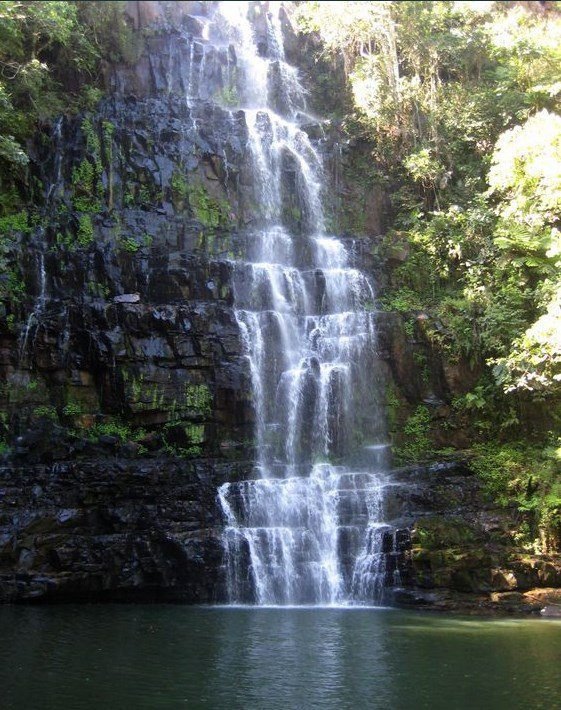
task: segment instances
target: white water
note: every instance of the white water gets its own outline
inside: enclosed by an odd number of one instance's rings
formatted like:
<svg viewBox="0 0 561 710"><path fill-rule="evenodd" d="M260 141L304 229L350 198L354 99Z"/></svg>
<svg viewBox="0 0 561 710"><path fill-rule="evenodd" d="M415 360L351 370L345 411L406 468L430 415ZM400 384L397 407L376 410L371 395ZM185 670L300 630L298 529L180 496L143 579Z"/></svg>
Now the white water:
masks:
<svg viewBox="0 0 561 710"><path fill-rule="evenodd" d="M45 263L45 252L39 249L35 255L38 277L38 293L32 310L20 335L19 344L19 360L23 363L27 363L30 356L30 344L37 332L48 298L47 273ZM45 197L46 211L53 202L62 188L63 181L62 176L62 161L63 149L62 128L63 118L61 115L53 125L54 162L53 179L46 191ZM45 244L42 226L38 234L38 242L41 246Z"/></svg>
<svg viewBox="0 0 561 710"><path fill-rule="evenodd" d="M365 389L374 363L375 327L372 311L374 291L366 276L351 266L343 241L326 235L322 195L325 183L321 158L295 117L306 106L297 71L286 63L278 7L274 7L265 20L267 51L259 53L247 3L221 2L213 20L219 36L233 45L238 66L236 92L246 115L247 151L254 178L254 198L261 226L255 236L251 260L234 262L236 314L251 374L255 413L257 456L254 480L224 484L218 494L226 520L224 543L230 602L237 603L252 601L265 605L372 603L379 600L392 571L386 563L393 546L393 530L383 522L386 481L383 471L384 456L372 456L373 465L366 471L349 466L358 439L366 440L379 452L388 450L379 438L379 413Z"/></svg>

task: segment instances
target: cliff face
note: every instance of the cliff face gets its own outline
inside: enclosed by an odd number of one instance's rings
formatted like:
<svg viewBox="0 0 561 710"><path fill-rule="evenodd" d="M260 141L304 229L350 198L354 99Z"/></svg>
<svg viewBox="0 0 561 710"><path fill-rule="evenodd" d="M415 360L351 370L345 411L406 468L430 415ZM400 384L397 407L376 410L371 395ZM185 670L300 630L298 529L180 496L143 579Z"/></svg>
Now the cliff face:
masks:
<svg viewBox="0 0 561 710"><path fill-rule="evenodd" d="M0 353L2 428L12 449L1 471L0 599L9 600L88 598L182 598L193 602L220 599L220 534L222 519L215 500L217 483L245 476L243 460L250 461L253 424L249 375L233 314L229 259L247 236L252 219L247 187L252 178L244 161L246 130L243 118L218 105L226 70L234 60L200 39L205 19L190 17L185 6L176 30L149 32L141 59L133 66L108 69L109 96L92 115L61 119L33 143L33 193L38 207L31 222L19 231L12 262L17 263L26 294L4 314ZM159 19L144 17L149 4L140 4L140 26Z"/></svg>
<svg viewBox="0 0 561 710"><path fill-rule="evenodd" d="M175 29L158 30L165 14L158 3L129 3L128 11L137 29L149 27L142 56L134 65L107 69L108 96L93 114L60 121L36 137L30 191L38 207L29 223L18 231L14 257L26 293L4 313L0 335L0 424L12 451L0 468L0 601L26 601L86 599L224 601L225 576L220 539L224 522L215 496L218 484L246 479L252 469L254 421L250 374L233 308L231 260L249 248L258 228L244 114L231 110L228 78L237 64L231 49L217 48L204 39L208 6L202 3L173 3ZM513 512L500 511L484 498L480 484L463 463L398 470L391 518L400 521L398 547L392 551L401 586L393 601L453 607L464 593L476 609L484 602L529 606L521 593L535 586L559 586L561 575L556 559L531 557L515 547ZM413 336L395 314L379 315L379 349L395 397L388 405L395 442L417 406L427 406L439 446L462 446L462 432L441 426L450 414L450 398L468 388L473 374L465 364L450 366L423 341L421 319ZM376 247L388 220L388 200L382 188L370 188L359 171L365 157L361 145L341 147L336 131L329 133L311 120L305 128L329 162L335 197L331 206L333 219L352 242L355 264L384 284L384 264ZM288 162L284 170L285 218L297 232L302 217L289 195L295 172ZM286 49L296 58L297 42L291 37Z"/></svg>
<svg viewBox="0 0 561 710"><path fill-rule="evenodd" d="M101 459L64 462L48 465L2 467L0 471L2 498L0 569L0 602L97 600L114 601L183 601L204 603L221 601L225 598L221 572L220 515L216 503L216 481L232 473L232 466L204 461L127 460L107 457Z"/></svg>

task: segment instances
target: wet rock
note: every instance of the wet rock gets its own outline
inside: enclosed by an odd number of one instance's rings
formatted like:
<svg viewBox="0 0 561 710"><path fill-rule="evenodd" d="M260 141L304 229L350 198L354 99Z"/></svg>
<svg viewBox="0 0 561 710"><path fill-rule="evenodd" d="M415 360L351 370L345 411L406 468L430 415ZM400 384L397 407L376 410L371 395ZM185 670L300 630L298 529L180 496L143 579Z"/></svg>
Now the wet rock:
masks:
<svg viewBox="0 0 561 710"><path fill-rule="evenodd" d="M119 599L124 600L180 600L190 602L220 601L224 595L221 543L222 516L216 502L216 484L229 476L243 476L249 473L224 464L154 460L95 459L67 465L0 467L0 490L10 490L10 515L0 517L0 601L43 601ZM33 515L29 513L28 487L32 482L34 487Z"/></svg>
<svg viewBox="0 0 561 710"><path fill-rule="evenodd" d="M124 294L116 296L112 299L114 303L138 303L140 300L140 295L138 292L131 294Z"/></svg>
<svg viewBox="0 0 561 710"><path fill-rule="evenodd" d="M451 461L419 467L412 466L394 470L393 479L401 482L406 495L399 497L400 487L393 494L389 510L400 516L396 523L402 526L395 535L395 546L400 581L387 591L388 598L398 605L417 606L438 610L473 613L536 613L549 600L556 603L555 590L561 583L561 565L558 556L529 554L517 548L514 534L519 523L517 511L495 506L484 494L480 480L469 472L469 456L463 461Z"/></svg>

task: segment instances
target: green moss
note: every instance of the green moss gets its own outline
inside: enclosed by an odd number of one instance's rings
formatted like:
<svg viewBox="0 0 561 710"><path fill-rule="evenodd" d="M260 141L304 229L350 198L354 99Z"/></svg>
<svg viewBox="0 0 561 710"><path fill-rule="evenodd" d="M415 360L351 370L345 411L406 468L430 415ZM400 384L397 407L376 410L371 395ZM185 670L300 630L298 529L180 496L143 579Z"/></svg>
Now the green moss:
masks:
<svg viewBox="0 0 561 710"><path fill-rule="evenodd" d="M72 173L73 203L75 210L80 212L93 213L101 211L101 203L97 195L97 179L98 175L95 167L88 159L84 159L78 166L74 168Z"/></svg>
<svg viewBox="0 0 561 710"><path fill-rule="evenodd" d="M141 249L150 247L153 241L153 237L146 233L145 233L139 237L131 236L124 236L120 233L116 239L119 249L129 253L136 253Z"/></svg>
<svg viewBox="0 0 561 710"><path fill-rule="evenodd" d="M16 254L18 250L18 240L21 235L29 234L31 230L27 213L23 211L0 217L0 273L4 274L0 284L0 302L10 302L15 305L20 302L26 290L21 274L20 268Z"/></svg>
<svg viewBox="0 0 561 710"><path fill-rule="evenodd" d="M94 232L92 220L89 214L84 214L79 219L77 237L77 244L81 247L85 248L91 245L94 240Z"/></svg>
<svg viewBox="0 0 561 710"><path fill-rule="evenodd" d="M187 458L185 459L193 458L201 456L202 452L201 447L196 445L187 447L182 447L172 444L165 444L164 449L169 455L181 458Z"/></svg>
<svg viewBox="0 0 561 710"><path fill-rule="evenodd" d="M184 399L183 403L184 407L194 413L197 413L201 415L207 415L211 413L212 409L212 396L208 387L206 384L185 384Z"/></svg>
<svg viewBox="0 0 561 710"><path fill-rule="evenodd" d="M189 187L185 175L178 169L173 172L170 183L172 194L172 200L177 210L187 198L189 193Z"/></svg>
<svg viewBox="0 0 561 710"><path fill-rule="evenodd" d="M403 463L413 463L427 459L434 453L432 443L429 435L431 419L427 406L419 405L406 421L402 433L402 441L399 446L394 447L394 454L398 462Z"/></svg>
<svg viewBox="0 0 561 710"><path fill-rule="evenodd" d="M61 248L70 250L71 251L75 248L76 244L75 240L73 236L67 232L57 232L55 239L55 244L57 249Z"/></svg>
<svg viewBox="0 0 561 710"><path fill-rule="evenodd" d="M205 428L204 424L188 424L185 428L185 433L190 442L194 445L198 445L203 443L205 439Z"/></svg>
<svg viewBox="0 0 561 710"><path fill-rule="evenodd" d="M93 281L89 281L86 285L86 289L89 294L94 297L102 298L107 299L110 293L110 289L108 285L99 282Z"/></svg>
<svg viewBox="0 0 561 710"><path fill-rule="evenodd" d="M204 185L200 184L188 185L188 197L190 206L194 216L204 227L211 228L228 227L231 223L231 219L230 214L231 210L229 204L224 200L219 200L210 196Z"/></svg>
<svg viewBox="0 0 561 710"><path fill-rule="evenodd" d="M391 383L387 386L386 393L386 413L389 431L394 432L398 421L398 416L401 404L397 392L396 387Z"/></svg>
<svg viewBox="0 0 561 710"><path fill-rule="evenodd" d="M412 538L413 545L427 550L443 550L456 547L461 548L475 543L477 539L477 535L474 529L461 520L452 519L437 517L432 517L423 519L416 522Z"/></svg>
<svg viewBox="0 0 561 710"><path fill-rule="evenodd" d="M119 248L129 253L136 253L142 246L132 237L122 237L118 242Z"/></svg>
<svg viewBox="0 0 561 710"><path fill-rule="evenodd" d="M167 453L171 455L183 458L189 458L200 456L203 450L202 446L205 440L205 429L204 424L194 424L190 423L184 424L176 421L174 422L169 422L162 428L162 436L164 443L164 448Z"/></svg>
<svg viewBox="0 0 561 710"><path fill-rule="evenodd" d="M233 107L239 105L239 96L237 90L235 86L224 86L221 90L217 92L216 97L215 96L217 102L225 106Z"/></svg>
<svg viewBox="0 0 561 710"><path fill-rule="evenodd" d="M48 401L48 393L43 380L36 379L27 374L23 374L12 378L6 383L0 385L0 396L5 397L10 405L18 405L37 404Z"/></svg>
<svg viewBox="0 0 561 710"><path fill-rule="evenodd" d="M482 480L488 496L502 506L515 506L520 512L528 515L533 535L535 551L545 551L543 548L548 546L548 538L552 538L556 547L561 540L561 440L555 439L546 447L520 442L503 443L495 442L474 446L475 457L470 463L471 467Z"/></svg>
<svg viewBox="0 0 561 710"><path fill-rule="evenodd" d="M114 134L115 130L115 126L111 121L104 120L102 123L102 128L103 142L106 152L110 152L111 148L112 138Z"/></svg>
<svg viewBox="0 0 561 710"><path fill-rule="evenodd" d="M55 407L48 405L41 405L34 408L33 415L39 417L46 418L52 421L58 421L58 416Z"/></svg>
<svg viewBox="0 0 561 710"><path fill-rule="evenodd" d="M86 146L88 151L93 157L97 164L100 164L101 147L101 143L98 135L95 129L91 117L85 117L81 127L86 139Z"/></svg>
<svg viewBox="0 0 561 710"><path fill-rule="evenodd" d="M127 184L124 191L123 198L123 203L125 207L132 207L135 203L135 194L133 186L131 184Z"/></svg>
<svg viewBox="0 0 561 710"><path fill-rule="evenodd" d="M421 351L417 351L413 353L413 360L416 366L420 372L420 377L424 384L428 384L430 381L430 373L428 361L426 353Z"/></svg>
<svg viewBox="0 0 561 710"><path fill-rule="evenodd" d="M75 210L86 213L95 213L101 211L104 192L101 176L103 171L103 166L101 160L101 143L91 119L87 116L82 123L82 130L86 139L86 147L88 155L73 169L71 182L73 194L73 205Z"/></svg>
<svg viewBox="0 0 561 710"><path fill-rule="evenodd" d="M123 206L130 208L136 207L147 210L151 209L157 202L161 201L162 197L161 191L157 190L154 185L140 184L139 181L144 176L140 175L134 182L128 182L124 188L123 197Z"/></svg>
<svg viewBox="0 0 561 710"><path fill-rule="evenodd" d="M91 430L91 435L96 438L103 436L113 436L118 438L122 442L130 440L132 435L129 426L115 418L111 418L103 422L94 424Z"/></svg>
<svg viewBox="0 0 561 710"><path fill-rule="evenodd" d="M83 412L82 408L80 404L75 402L69 402L64 406L63 410L63 414L68 417L80 416Z"/></svg>

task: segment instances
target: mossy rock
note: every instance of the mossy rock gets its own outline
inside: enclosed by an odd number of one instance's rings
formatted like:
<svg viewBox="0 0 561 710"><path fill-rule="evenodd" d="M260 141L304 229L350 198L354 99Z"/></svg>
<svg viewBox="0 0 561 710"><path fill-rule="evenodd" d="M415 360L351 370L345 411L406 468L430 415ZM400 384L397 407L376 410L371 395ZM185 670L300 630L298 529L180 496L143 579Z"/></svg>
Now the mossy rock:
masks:
<svg viewBox="0 0 561 710"><path fill-rule="evenodd" d="M412 543L414 547L430 550L448 549L454 547L464 548L472 545L481 539L481 533L461 519L436 517L417 520L412 531Z"/></svg>
<svg viewBox="0 0 561 710"><path fill-rule="evenodd" d="M465 549L456 547L448 549L432 550L421 548L412 549L411 558L417 581L421 586L449 588L465 592L478 592L487 591L492 588L492 576L493 560L485 549L477 547Z"/></svg>

